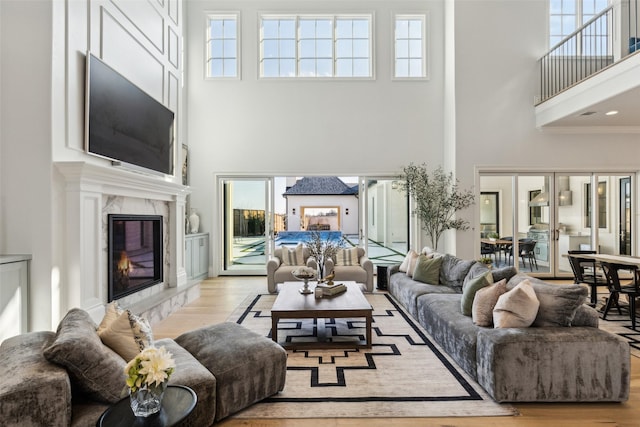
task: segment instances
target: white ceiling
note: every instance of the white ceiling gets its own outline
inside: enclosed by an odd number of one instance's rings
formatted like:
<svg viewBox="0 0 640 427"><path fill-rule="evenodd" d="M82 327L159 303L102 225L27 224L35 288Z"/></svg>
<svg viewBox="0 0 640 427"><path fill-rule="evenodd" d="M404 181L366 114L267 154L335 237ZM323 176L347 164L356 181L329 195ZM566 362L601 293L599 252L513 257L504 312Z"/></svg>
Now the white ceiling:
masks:
<svg viewBox="0 0 640 427"><path fill-rule="evenodd" d="M581 128L585 127L609 129L613 132L620 129L636 132L640 132L640 55L632 55L569 89L544 102L536 107L536 119L538 127L543 129L562 128ZM619 111L614 115L605 115L610 111Z"/></svg>

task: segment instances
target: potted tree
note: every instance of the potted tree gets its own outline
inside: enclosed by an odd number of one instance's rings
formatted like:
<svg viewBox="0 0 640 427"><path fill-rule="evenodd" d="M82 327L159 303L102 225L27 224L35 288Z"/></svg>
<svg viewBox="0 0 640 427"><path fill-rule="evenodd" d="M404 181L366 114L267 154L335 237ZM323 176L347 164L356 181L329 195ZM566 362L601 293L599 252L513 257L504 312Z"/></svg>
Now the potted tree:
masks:
<svg viewBox="0 0 640 427"><path fill-rule="evenodd" d="M455 217L456 212L467 208L474 204L475 197L472 191L459 188L458 180L454 178L452 173L445 173L441 166L430 172L425 164L415 165L411 163L403 168L403 172L400 177L401 183L399 189L407 192L415 203L415 210L424 230L429 237L434 250L438 250L438 244L443 232L450 229L465 230L469 228L468 221Z"/></svg>

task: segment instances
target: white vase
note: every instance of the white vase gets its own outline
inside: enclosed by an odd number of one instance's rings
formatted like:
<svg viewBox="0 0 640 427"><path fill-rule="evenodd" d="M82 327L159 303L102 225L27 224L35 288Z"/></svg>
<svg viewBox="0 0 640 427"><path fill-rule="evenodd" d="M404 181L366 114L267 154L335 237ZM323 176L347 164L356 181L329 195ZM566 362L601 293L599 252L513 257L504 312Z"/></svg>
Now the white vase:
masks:
<svg viewBox="0 0 640 427"><path fill-rule="evenodd" d="M192 209L191 211L191 215L189 217L190 232L193 234L194 233L198 233L199 227L199 223L200 219L195 210L196 209Z"/></svg>

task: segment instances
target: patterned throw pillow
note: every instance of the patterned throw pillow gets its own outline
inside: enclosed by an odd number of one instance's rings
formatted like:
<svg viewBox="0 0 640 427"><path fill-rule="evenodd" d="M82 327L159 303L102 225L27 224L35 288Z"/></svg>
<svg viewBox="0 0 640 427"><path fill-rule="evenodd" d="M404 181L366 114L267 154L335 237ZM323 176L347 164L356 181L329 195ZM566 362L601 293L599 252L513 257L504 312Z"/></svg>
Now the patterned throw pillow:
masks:
<svg viewBox="0 0 640 427"><path fill-rule="evenodd" d="M300 266L305 265L303 247L300 242L295 248L291 249L287 247L281 247L281 257L283 265L296 266Z"/></svg>
<svg viewBox="0 0 640 427"><path fill-rule="evenodd" d="M147 320L133 314L128 310L124 310L117 318L103 328L98 334L103 343L117 353L126 361L132 360L140 351L149 346L153 345L153 337L151 328Z"/></svg>
<svg viewBox="0 0 640 427"><path fill-rule="evenodd" d="M358 248L354 247L355 248L343 249L339 249L336 253L336 261L335 266L350 266L359 265Z"/></svg>

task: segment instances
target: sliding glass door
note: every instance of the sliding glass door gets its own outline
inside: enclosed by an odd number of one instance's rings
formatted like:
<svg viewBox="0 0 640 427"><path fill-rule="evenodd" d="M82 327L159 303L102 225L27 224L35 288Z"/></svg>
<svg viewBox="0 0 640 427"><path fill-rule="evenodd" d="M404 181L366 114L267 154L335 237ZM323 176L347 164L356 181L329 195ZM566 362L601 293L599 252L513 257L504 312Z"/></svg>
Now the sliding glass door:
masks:
<svg viewBox="0 0 640 427"><path fill-rule="evenodd" d="M361 216L360 222L363 226L360 233L363 238L362 245L367 252L369 259L376 265L389 265L402 262L409 246L409 230L408 199L406 194L400 190L400 184L396 179L386 178L362 177L360 185L360 212Z"/></svg>
<svg viewBox="0 0 640 427"><path fill-rule="evenodd" d="M478 210L479 224L479 253L483 256L490 254L498 265L517 265L521 271L544 277L572 277L572 272L566 256L570 250L594 250L600 253L619 254L631 254L633 246L631 224L633 202L632 189L633 176L629 174L609 174L548 172L550 173L481 173Z"/></svg>
<svg viewBox="0 0 640 427"><path fill-rule="evenodd" d="M266 261L272 250L273 222L272 195L273 179L268 177L258 178L232 178L219 178L219 189L221 193L221 207L223 223L222 256L221 274L228 274L249 275L266 273Z"/></svg>

